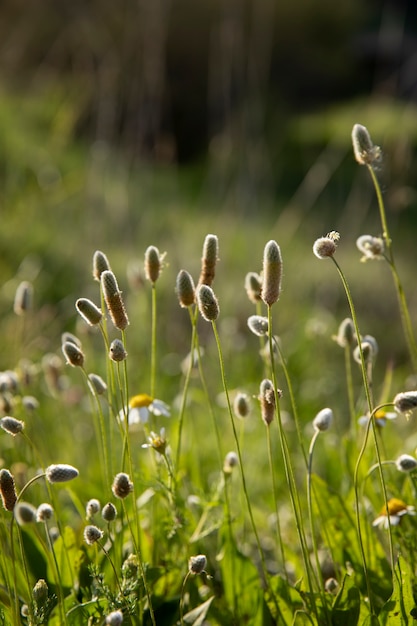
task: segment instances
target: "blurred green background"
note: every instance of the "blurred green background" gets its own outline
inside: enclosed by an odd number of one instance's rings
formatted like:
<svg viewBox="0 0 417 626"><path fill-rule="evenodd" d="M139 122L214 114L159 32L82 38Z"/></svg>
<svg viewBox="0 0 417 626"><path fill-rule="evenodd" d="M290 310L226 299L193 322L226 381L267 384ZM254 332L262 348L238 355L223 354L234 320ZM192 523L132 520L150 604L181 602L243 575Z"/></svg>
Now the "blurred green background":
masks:
<svg viewBox="0 0 417 626"><path fill-rule="evenodd" d="M348 314L344 296L332 269L314 259L310 249L315 238L335 228L342 236L338 254L351 282L367 332L379 335L398 318L389 269L381 264L360 265L354 242L361 233L381 234L377 206L367 172L353 161L350 134L354 122L365 124L386 156L380 172L391 230L398 247L398 261L404 282L413 285L413 263L408 262L414 249L417 118L417 14L415 1L299 0L141 0L111 1L4 0L0 10L0 275L2 286L0 313L7 331L15 286L23 279L33 280L40 323L47 329L40 350L55 348L61 330L75 330L75 297L96 297L95 285L91 285L91 258L97 248L107 253L124 292L128 293L127 267L142 267L144 250L151 243L168 252L162 310L176 318L180 315L174 294L175 275L182 267L198 275L202 241L209 231L219 236L221 260L215 286L226 314L235 315L242 329L251 310L242 287L246 271L260 271L264 243L272 237L281 245L286 270L279 325L295 343L300 327L314 333L335 331L339 320ZM182 335L166 331L167 351L183 350ZM394 353L401 364L405 346L387 336L387 355ZM417 309L413 288L408 293L414 315ZM0 367L10 366L10 354L1 355Z"/></svg>

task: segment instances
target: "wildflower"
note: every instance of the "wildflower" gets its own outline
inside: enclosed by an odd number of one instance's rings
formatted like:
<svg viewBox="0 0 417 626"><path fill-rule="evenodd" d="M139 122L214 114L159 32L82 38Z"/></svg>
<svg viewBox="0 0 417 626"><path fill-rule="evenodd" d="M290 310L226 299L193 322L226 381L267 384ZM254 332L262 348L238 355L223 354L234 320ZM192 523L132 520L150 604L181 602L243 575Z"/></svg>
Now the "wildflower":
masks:
<svg viewBox="0 0 417 626"><path fill-rule="evenodd" d="M110 502L105 505L104 506L101 513L103 519L107 522L111 522L115 520L117 516L117 512L116 507Z"/></svg>
<svg viewBox="0 0 417 626"><path fill-rule="evenodd" d="M153 398L147 394L138 394L129 399L129 406L127 412L129 425L142 423L143 424L148 422L150 414L157 416L161 416L170 417L170 410L168 405L161 400ZM121 419L123 419L126 411L121 411L119 415Z"/></svg>
<svg viewBox="0 0 417 626"><path fill-rule="evenodd" d="M205 284L201 284L197 291L197 302L199 310L202 316L206 321L210 322L214 321L218 318L219 314L219 305L216 297L213 291L210 287Z"/></svg>
<svg viewBox="0 0 417 626"><path fill-rule="evenodd" d="M263 276L261 294L262 299L269 307L279 299L281 290L282 270L283 266L281 253L279 245L273 240L271 240L265 245L263 259Z"/></svg>
<svg viewBox="0 0 417 626"><path fill-rule="evenodd" d="M129 475L125 473L118 473L115 477L112 486L112 491L115 496L120 499L124 499L126 497L132 492L133 488L133 484L130 480Z"/></svg>
<svg viewBox="0 0 417 626"><path fill-rule="evenodd" d="M250 401L249 396L245 393L239 392L235 397L233 403L233 409L236 416L240 418L245 418L250 412Z"/></svg>
<svg viewBox="0 0 417 626"><path fill-rule="evenodd" d="M340 347L352 346L356 340L354 324L352 318L345 318L341 323L338 330L337 336L332 337Z"/></svg>
<svg viewBox="0 0 417 626"><path fill-rule="evenodd" d="M194 282L190 274L186 270L182 270L177 274L176 285L176 291L179 302L181 307L185 308L191 306L195 301L195 289Z"/></svg>
<svg viewBox="0 0 417 626"><path fill-rule="evenodd" d="M151 448L157 451L159 454L164 455L166 450L167 445L167 441L165 437L165 429L161 428L159 435L152 431L148 437L148 443L142 444L142 448Z"/></svg>
<svg viewBox="0 0 417 626"><path fill-rule="evenodd" d="M393 401L394 406L397 411L404 414L408 417L411 413L417 406L417 391L410 391L398 393L395 397Z"/></svg>
<svg viewBox="0 0 417 626"><path fill-rule="evenodd" d="M86 507L86 515L87 519L92 519L100 510L101 506L99 500L95 498L92 498L87 502Z"/></svg>
<svg viewBox="0 0 417 626"><path fill-rule="evenodd" d="M335 252L337 247L337 243L340 239L340 235L336 231L332 231L326 235L316 240L313 246L313 251L316 256L320 259L324 259L333 256Z"/></svg>
<svg viewBox="0 0 417 626"><path fill-rule="evenodd" d="M107 257L102 251L97 250L93 256L93 276L95 280L100 281L101 275L104 271L112 271Z"/></svg>
<svg viewBox="0 0 417 626"><path fill-rule="evenodd" d="M417 468L417 460L413 457L407 454L403 454L398 457L395 462L396 466L399 471L406 472L410 472Z"/></svg>
<svg viewBox="0 0 417 626"><path fill-rule="evenodd" d="M103 379L98 375L93 373L88 374L89 384L92 391L98 395L100 395L104 394L107 390L107 385Z"/></svg>
<svg viewBox="0 0 417 626"><path fill-rule="evenodd" d="M153 284L155 284L159 276L161 271L166 253L160 254L158 249L154 246L149 246L145 253L145 274L147 279Z"/></svg>
<svg viewBox="0 0 417 626"><path fill-rule="evenodd" d="M71 480L77 477L79 473L77 469L70 465L64 464L55 464L47 467L45 471L47 480L51 483L66 482Z"/></svg>
<svg viewBox="0 0 417 626"><path fill-rule="evenodd" d="M21 432L24 428L24 422L9 416L7 416L0 419L0 427L9 434L14 436Z"/></svg>
<svg viewBox="0 0 417 626"><path fill-rule="evenodd" d="M88 545L92 545L101 539L102 539L104 533L97 527L93 525L89 525L85 527L84 532L84 540Z"/></svg>
<svg viewBox="0 0 417 626"><path fill-rule="evenodd" d="M116 328L120 330L125 330L129 323L122 297L122 293L119 289L116 278L112 271L106 270L101 273L101 285L108 310L113 323Z"/></svg>
<svg viewBox="0 0 417 626"><path fill-rule="evenodd" d="M237 466L239 462L237 454L235 452L231 451L226 454L224 461L223 467L223 471L226 475L230 475L232 473L233 469L233 468Z"/></svg>
<svg viewBox="0 0 417 626"><path fill-rule="evenodd" d="M3 506L5 510L11 511L13 510L17 500L13 475L6 469L0 469L0 494L2 501Z"/></svg>
<svg viewBox="0 0 417 626"><path fill-rule="evenodd" d="M207 563L207 559L205 555L196 555L198 556L194 556L190 557L189 562L189 572L195 575L203 573L205 569Z"/></svg>
<svg viewBox="0 0 417 626"><path fill-rule="evenodd" d="M354 124L352 131L352 139L354 155L356 160L359 164L371 166L377 163L381 160L381 151L379 147L374 145L372 141L369 133L366 127L359 124Z"/></svg>
<svg viewBox="0 0 417 626"><path fill-rule="evenodd" d="M362 235L357 239L356 244L357 248L363 255L360 262L365 262L368 260L373 260L375 259L380 260L384 258L384 242L382 238L374 237L370 235Z"/></svg>
<svg viewBox="0 0 417 626"><path fill-rule="evenodd" d="M387 411L383 409L378 409L374 414L375 423L377 427L385 427L387 420L393 420L397 418L397 413ZM361 416L358 420L358 424L362 426L366 425L370 419L369 414Z"/></svg>
<svg viewBox="0 0 417 626"><path fill-rule="evenodd" d="M401 519L404 515L416 515L415 508L414 506L409 506L401 500L396 498L392 498L387 503L387 507L383 507L379 516L371 523L375 527L382 527L388 530L389 525L396 526L400 523ZM387 509L388 507L389 518L388 522Z"/></svg>
<svg viewBox="0 0 417 626"><path fill-rule="evenodd" d="M211 286L215 276L215 270L218 257L218 236L209 233L206 237L204 242L201 263L201 270L198 285L204 285Z"/></svg>
<svg viewBox="0 0 417 626"><path fill-rule="evenodd" d="M261 406L261 415L264 422L267 426L273 421L274 417L276 404L276 400L274 388L272 381L268 379L263 379L260 385L260 391L259 398Z"/></svg>
<svg viewBox="0 0 417 626"><path fill-rule="evenodd" d="M262 316L256 315L252 315L247 319L247 324L252 333L258 336L263 336L267 335L269 331L269 327L268 318Z"/></svg>
<svg viewBox="0 0 417 626"><path fill-rule="evenodd" d="M244 285L249 300L255 304L262 299L261 295L262 291L262 278L258 273L250 272L246 274Z"/></svg>
<svg viewBox="0 0 417 626"><path fill-rule="evenodd" d="M18 286L15 294L14 305L14 310L15 314L20 316L23 315L32 308L33 292L33 288L32 284L26 281L22 281Z"/></svg>
<svg viewBox="0 0 417 626"><path fill-rule="evenodd" d="M36 521L36 508L32 504L25 502L18 502L14 508L14 514L17 522L21 525L32 523Z"/></svg>
<svg viewBox="0 0 417 626"><path fill-rule="evenodd" d="M110 359L116 362L120 362L124 361L127 357L127 353L123 343L120 339L116 339L111 342L109 351L109 355Z"/></svg>
<svg viewBox="0 0 417 626"><path fill-rule="evenodd" d="M74 343L70 341L65 341L62 346L62 351L66 359L66 363L74 367L82 367L84 363L84 354L80 347L79 347Z"/></svg>
<svg viewBox="0 0 417 626"><path fill-rule="evenodd" d="M123 622L123 615L122 611L118 610L114 611L113 611L106 617L105 624L111 626L120 626Z"/></svg>
<svg viewBox="0 0 417 626"><path fill-rule="evenodd" d="M316 416L313 421L313 425L316 431L322 432L328 430L333 420L333 411L329 408L325 408L320 411Z"/></svg>
<svg viewBox="0 0 417 626"><path fill-rule="evenodd" d="M52 518L53 514L53 510L52 506L48 503L41 503L43 504L39 505L36 511L36 521L39 522L44 522Z"/></svg>
<svg viewBox="0 0 417 626"><path fill-rule="evenodd" d="M91 326L94 326L100 323L102 319L102 313L101 309L97 306L90 300L86 298L78 298L75 305L78 312L85 322Z"/></svg>

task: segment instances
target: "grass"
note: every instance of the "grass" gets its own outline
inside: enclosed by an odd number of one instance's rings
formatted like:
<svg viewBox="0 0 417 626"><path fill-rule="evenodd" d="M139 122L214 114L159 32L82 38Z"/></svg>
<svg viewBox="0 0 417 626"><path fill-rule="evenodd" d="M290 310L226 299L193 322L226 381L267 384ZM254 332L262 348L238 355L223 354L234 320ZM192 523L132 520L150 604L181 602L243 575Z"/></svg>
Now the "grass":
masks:
<svg viewBox="0 0 417 626"><path fill-rule="evenodd" d="M415 613L416 523L412 507L416 497L416 471L400 471L393 462L403 454L414 457L417 444L412 417L393 410L395 394L414 388L413 300L397 299L396 286L412 297L413 273L394 227L388 230L374 166L364 186L375 184L380 207L370 214L371 232L384 234L387 257L363 264L353 242L364 231L342 233L333 257L322 262L313 255L313 241L343 223L343 215L331 223L328 210L296 228L294 237L287 236L288 210L275 217L270 210L243 216L232 202L227 210L187 198L180 179L167 172L125 171L127 162L98 145L90 156L58 158L60 176L46 189L28 182L20 199L12 181L2 240L6 254L3 258L1 386L3 413L19 422L2 421L2 467L13 475L18 502L1 510L0 615L4 624L253 624L410 624ZM197 303L181 308L174 288L181 268L198 284L204 240L211 233L215 277ZM130 324L117 327L118 304L105 304L102 281L92 278L94 251L103 250L116 277ZM269 269L270 252L279 243L284 272L263 274L280 293L279 301L250 300L244 288L245 274ZM94 301L104 316L92 327L79 315L74 304L81 297ZM12 311L16 289L25 279L34 287L33 302ZM79 475L63 483L47 479L54 464L75 467ZM353 332L333 340L346 317L357 334L376 336L378 355L372 341L356 344ZM158 399L169 405L171 417L150 412L145 423L142 416ZM236 415L234 400L240 391L251 406L248 417ZM266 333L252 334L246 322L251 315L261 316ZM128 399L143 421L127 429ZM95 372L107 385L100 396L87 380ZM114 341L123 343L127 358L108 357ZM38 507L47 502L53 509L53 517L42 518ZM314 420L324 408L332 423ZM381 426L385 411L397 414ZM149 273L149 245L151 257L156 275ZM379 516L387 527L371 525Z"/></svg>

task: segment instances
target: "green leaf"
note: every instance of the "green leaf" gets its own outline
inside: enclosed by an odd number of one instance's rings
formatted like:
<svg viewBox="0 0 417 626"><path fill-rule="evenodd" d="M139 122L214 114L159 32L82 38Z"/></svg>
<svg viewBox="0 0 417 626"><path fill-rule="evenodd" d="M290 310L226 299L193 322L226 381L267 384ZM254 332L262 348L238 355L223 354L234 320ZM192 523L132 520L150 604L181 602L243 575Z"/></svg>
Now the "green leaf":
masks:
<svg viewBox="0 0 417 626"><path fill-rule="evenodd" d="M70 588L73 586L76 574L78 574L83 553L77 547L75 535L73 529L69 527L65 527L62 534L58 537L53 546L59 574L60 583L63 588ZM48 579L57 583L55 569L48 565Z"/></svg>
<svg viewBox="0 0 417 626"><path fill-rule="evenodd" d="M293 587L283 578L279 574L270 579L271 587L271 594L268 600L268 605L273 616L277 620L281 620L277 623L288 625L293 623L294 614L297 610L301 610L304 606L302 598L299 591L294 587Z"/></svg>
<svg viewBox="0 0 417 626"><path fill-rule="evenodd" d="M184 622L187 624L191 624L194 626L201 626L205 619L211 604L214 599L214 596L211 596L207 601L190 611L184 616Z"/></svg>
<svg viewBox="0 0 417 626"><path fill-rule="evenodd" d="M30 534L23 530L22 529L21 534L23 547L27 564L35 580L46 579L47 573L46 561L42 547L38 541Z"/></svg>
<svg viewBox="0 0 417 626"><path fill-rule="evenodd" d="M384 605L381 610L379 620L381 625L394 626L404 626L408 624L416 624L412 614L415 610L416 604L414 600L412 584L413 580L413 573L408 563L400 556L396 565L394 574L394 586L392 595Z"/></svg>
<svg viewBox="0 0 417 626"><path fill-rule="evenodd" d="M353 580L349 575L345 575L343 582L334 602L331 613L332 617L332 626L354 626L358 623L360 612L360 606L361 600L359 590L355 585Z"/></svg>

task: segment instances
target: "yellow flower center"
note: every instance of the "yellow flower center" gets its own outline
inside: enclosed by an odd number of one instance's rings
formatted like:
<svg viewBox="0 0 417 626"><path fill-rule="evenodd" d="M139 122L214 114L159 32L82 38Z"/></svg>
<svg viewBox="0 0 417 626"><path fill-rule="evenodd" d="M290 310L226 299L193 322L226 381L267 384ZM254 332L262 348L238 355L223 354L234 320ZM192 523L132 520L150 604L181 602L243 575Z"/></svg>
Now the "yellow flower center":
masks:
<svg viewBox="0 0 417 626"><path fill-rule="evenodd" d="M139 394L130 398L129 403L129 407L133 409L134 408L138 408L147 407L153 402L153 398L147 394Z"/></svg>
<svg viewBox="0 0 417 626"><path fill-rule="evenodd" d="M397 515L402 512L407 511L407 504L403 501L399 499L395 498L393 498L388 501L388 511L390 516L395 515ZM386 509L384 506L381 511L381 515L386 515Z"/></svg>

